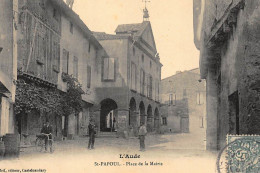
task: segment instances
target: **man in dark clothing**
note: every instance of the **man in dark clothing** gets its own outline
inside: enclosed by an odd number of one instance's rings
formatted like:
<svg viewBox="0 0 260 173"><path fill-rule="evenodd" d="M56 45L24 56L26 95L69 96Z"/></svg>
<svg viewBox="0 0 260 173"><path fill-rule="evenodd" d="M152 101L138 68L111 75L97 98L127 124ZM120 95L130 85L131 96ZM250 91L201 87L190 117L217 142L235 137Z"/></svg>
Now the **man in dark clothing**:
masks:
<svg viewBox="0 0 260 173"><path fill-rule="evenodd" d="M88 126L89 136L88 150L89 149L94 149L95 136L96 130L95 132L95 127L94 122L90 122Z"/></svg>
<svg viewBox="0 0 260 173"><path fill-rule="evenodd" d="M45 123L41 130L41 134L44 136L45 142L45 151L47 151L47 146L49 145L49 140L47 139L52 139L52 128L47 120L46 125ZM51 146L52 144L53 143L50 144Z"/></svg>

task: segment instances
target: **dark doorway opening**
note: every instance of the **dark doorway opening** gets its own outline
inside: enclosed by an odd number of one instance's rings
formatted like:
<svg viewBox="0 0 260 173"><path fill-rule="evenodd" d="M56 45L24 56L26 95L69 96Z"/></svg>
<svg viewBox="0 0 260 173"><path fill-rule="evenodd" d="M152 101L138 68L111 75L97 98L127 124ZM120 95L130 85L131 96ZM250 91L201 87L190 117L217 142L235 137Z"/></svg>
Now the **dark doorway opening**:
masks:
<svg viewBox="0 0 260 173"><path fill-rule="evenodd" d="M100 130L103 132L112 132L117 131L117 105L115 101L111 99L106 99L101 102L100 123Z"/></svg>
<svg viewBox="0 0 260 173"><path fill-rule="evenodd" d="M239 135L240 134L239 129L239 100L238 91L235 92L228 97L229 105L229 134L235 134Z"/></svg>

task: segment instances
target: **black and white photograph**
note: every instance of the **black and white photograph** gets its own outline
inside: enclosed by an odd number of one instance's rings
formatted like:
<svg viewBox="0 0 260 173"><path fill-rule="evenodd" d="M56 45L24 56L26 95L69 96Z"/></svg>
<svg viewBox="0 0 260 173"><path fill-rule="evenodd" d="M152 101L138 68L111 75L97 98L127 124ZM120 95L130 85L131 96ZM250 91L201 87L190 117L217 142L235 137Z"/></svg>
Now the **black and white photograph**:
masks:
<svg viewBox="0 0 260 173"><path fill-rule="evenodd" d="M142 173L146 172L153 173L169 172L180 173L260 173L260 0L76 0L0 0L0 173L87 173L91 172L102 173Z"/></svg>

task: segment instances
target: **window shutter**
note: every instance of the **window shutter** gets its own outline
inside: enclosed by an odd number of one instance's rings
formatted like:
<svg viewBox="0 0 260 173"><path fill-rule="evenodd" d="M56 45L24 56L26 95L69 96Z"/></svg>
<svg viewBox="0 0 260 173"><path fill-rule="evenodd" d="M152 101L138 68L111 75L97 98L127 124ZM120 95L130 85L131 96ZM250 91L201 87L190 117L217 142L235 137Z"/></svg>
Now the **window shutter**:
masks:
<svg viewBox="0 0 260 173"><path fill-rule="evenodd" d="M200 94L200 104L204 104L203 95L201 91Z"/></svg>
<svg viewBox="0 0 260 173"><path fill-rule="evenodd" d="M109 72L108 74L109 66L109 58L104 58L104 64L103 69L104 67L103 74L103 79L106 80L108 79L108 76Z"/></svg>
<svg viewBox="0 0 260 173"><path fill-rule="evenodd" d="M63 66L62 70L64 73L68 73L68 60L69 56L67 51L64 49L63 50L63 57L62 55L63 59L63 63L62 61Z"/></svg>
<svg viewBox="0 0 260 173"><path fill-rule="evenodd" d="M87 68L87 88L90 88L91 86L91 66L88 65Z"/></svg>
<svg viewBox="0 0 260 173"><path fill-rule="evenodd" d="M107 58L109 59L108 63L109 61L108 70L109 68L108 75L108 79L113 80L114 80L115 72L115 62L114 58Z"/></svg>
<svg viewBox="0 0 260 173"><path fill-rule="evenodd" d="M171 104L176 105L176 93L173 93L173 103Z"/></svg>
<svg viewBox="0 0 260 173"><path fill-rule="evenodd" d="M73 67L73 73L74 77L78 78L78 58L74 56Z"/></svg>
<svg viewBox="0 0 260 173"><path fill-rule="evenodd" d="M200 94L201 93L197 92L197 104L200 104Z"/></svg>

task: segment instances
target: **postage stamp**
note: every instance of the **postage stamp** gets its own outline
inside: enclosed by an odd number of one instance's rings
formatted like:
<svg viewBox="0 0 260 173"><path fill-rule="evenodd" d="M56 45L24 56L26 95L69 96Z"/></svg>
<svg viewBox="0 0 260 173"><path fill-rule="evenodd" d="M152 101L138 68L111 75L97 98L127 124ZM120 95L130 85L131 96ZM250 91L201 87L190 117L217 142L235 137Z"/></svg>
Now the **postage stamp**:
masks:
<svg viewBox="0 0 260 173"><path fill-rule="evenodd" d="M218 172L220 172L220 165L224 167L225 167L225 172L230 173L260 173L260 136L258 135L227 135L227 146L222 151L218 160L219 162L218 168ZM226 159L225 164L219 160L224 156L225 161Z"/></svg>

